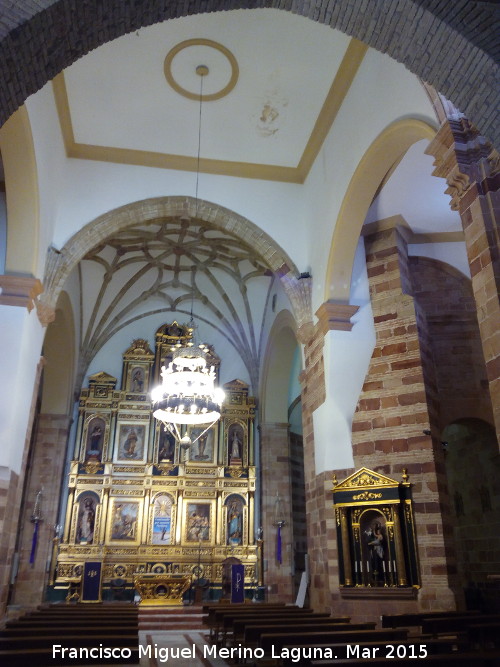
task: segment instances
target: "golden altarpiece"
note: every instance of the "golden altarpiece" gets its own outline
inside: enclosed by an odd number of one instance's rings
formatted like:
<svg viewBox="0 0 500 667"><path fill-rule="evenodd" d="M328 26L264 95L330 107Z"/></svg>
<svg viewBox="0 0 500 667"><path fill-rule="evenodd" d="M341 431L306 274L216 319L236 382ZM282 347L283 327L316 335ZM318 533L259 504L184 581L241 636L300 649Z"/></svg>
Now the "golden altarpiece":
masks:
<svg viewBox="0 0 500 667"><path fill-rule="evenodd" d="M245 585L250 588L256 583L257 552L254 505L255 488L254 435L255 399L248 395L248 385L238 379L224 385L225 397L220 420L196 440L205 427L184 427L194 444L186 446L178 442L153 416L149 390L160 382L161 367L170 361L172 346L183 346L191 340L192 330L176 322L162 326L156 333L154 354L145 339L135 340L123 356L122 387L116 389L117 380L103 371L89 377L89 386L81 391L75 448L68 481L69 489L64 533L58 550L55 586L62 588L79 577L87 561L101 563L103 593L112 596L117 580L131 596L138 575L182 575L211 588L216 598L223 580L224 560L237 558L245 567ZM218 369L220 361L209 346L206 350L208 364Z"/></svg>

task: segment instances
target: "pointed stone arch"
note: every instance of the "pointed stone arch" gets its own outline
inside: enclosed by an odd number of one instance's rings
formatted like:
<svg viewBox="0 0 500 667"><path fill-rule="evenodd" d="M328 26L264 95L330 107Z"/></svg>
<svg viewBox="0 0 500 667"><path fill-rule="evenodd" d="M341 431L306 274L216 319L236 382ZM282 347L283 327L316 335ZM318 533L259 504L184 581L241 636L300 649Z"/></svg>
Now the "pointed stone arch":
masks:
<svg viewBox="0 0 500 667"><path fill-rule="evenodd" d="M213 203L184 196L169 196L143 200L131 203L105 213L89 223L71 237L60 251L53 248L49 249L44 279L45 291L40 300L46 309L53 309L68 277L80 261L93 249L114 234L127 228L160 219L186 216L210 223L217 229L232 234L255 250L270 270L278 276L291 303L294 316L298 326L306 325L312 321L311 301L310 296L311 288L310 281L301 279L297 267L280 246L265 232L249 220L226 208Z"/></svg>

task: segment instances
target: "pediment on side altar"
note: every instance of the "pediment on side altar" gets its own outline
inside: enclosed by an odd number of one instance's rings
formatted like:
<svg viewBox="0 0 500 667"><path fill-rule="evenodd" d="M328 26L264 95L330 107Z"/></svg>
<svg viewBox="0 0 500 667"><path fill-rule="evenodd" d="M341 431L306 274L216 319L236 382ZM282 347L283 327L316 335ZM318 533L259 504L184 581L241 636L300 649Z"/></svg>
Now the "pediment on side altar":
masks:
<svg viewBox="0 0 500 667"><path fill-rule="evenodd" d="M387 487L395 487L399 486L400 482L382 474L363 467L351 475L341 482L335 485L334 491L345 491L355 489L386 486Z"/></svg>

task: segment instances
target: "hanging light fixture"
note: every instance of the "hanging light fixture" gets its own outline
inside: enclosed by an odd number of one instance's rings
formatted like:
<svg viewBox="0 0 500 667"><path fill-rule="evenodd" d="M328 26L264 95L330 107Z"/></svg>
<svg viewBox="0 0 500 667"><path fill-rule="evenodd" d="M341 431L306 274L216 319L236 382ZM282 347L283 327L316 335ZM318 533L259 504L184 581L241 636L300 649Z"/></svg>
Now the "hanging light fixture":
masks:
<svg viewBox="0 0 500 667"><path fill-rule="evenodd" d="M162 384L152 390L151 395L153 403L153 416L164 424L165 428L172 433L181 446L187 448L205 434L221 415L221 406L225 396L223 390L215 387L216 376L214 366L207 367L207 356L208 348L205 344L195 345L193 341L195 328L193 314L194 283L193 286L191 309L191 317L188 329L192 339L184 347L179 343L172 348L172 360L167 367L161 367ZM206 65L198 65L195 72L200 76L199 119L196 184L195 207L195 216L198 208L198 186L200 166L202 103L203 95L203 79L209 71ZM188 433L182 434L182 425L208 425L193 441Z"/></svg>

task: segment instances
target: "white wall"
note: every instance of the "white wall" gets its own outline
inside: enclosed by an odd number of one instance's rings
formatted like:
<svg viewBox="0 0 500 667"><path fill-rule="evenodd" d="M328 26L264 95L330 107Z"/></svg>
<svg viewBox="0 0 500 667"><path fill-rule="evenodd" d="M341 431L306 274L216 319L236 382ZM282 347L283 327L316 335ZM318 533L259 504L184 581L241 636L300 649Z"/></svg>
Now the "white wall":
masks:
<svg viewBox="0 0 500 667"><path fill-rule="evenodd" d="M356 253L351 288L351 305L359 305L358 313L351 319L354 324L352 332L338 331L331 331L326 334L323 351L325 368L326 400L313 414L316 472L318 474L324 471L352 467L353 461L351 434L352 420L367 371L375 343L375 332L370 299L363 238L359 240Z"/></svg>
<svg viewBox="0 0 500 667"><path fill-rule="evenodd" d="M35 309L29 313L25 307L0 306L0 366L2 373L2 381L0 385L0 453L0 466L6 466L18 473L20 472L26 437L31 404L33 397L36 369L40 356L44 331L40 325Z"/></svg>

